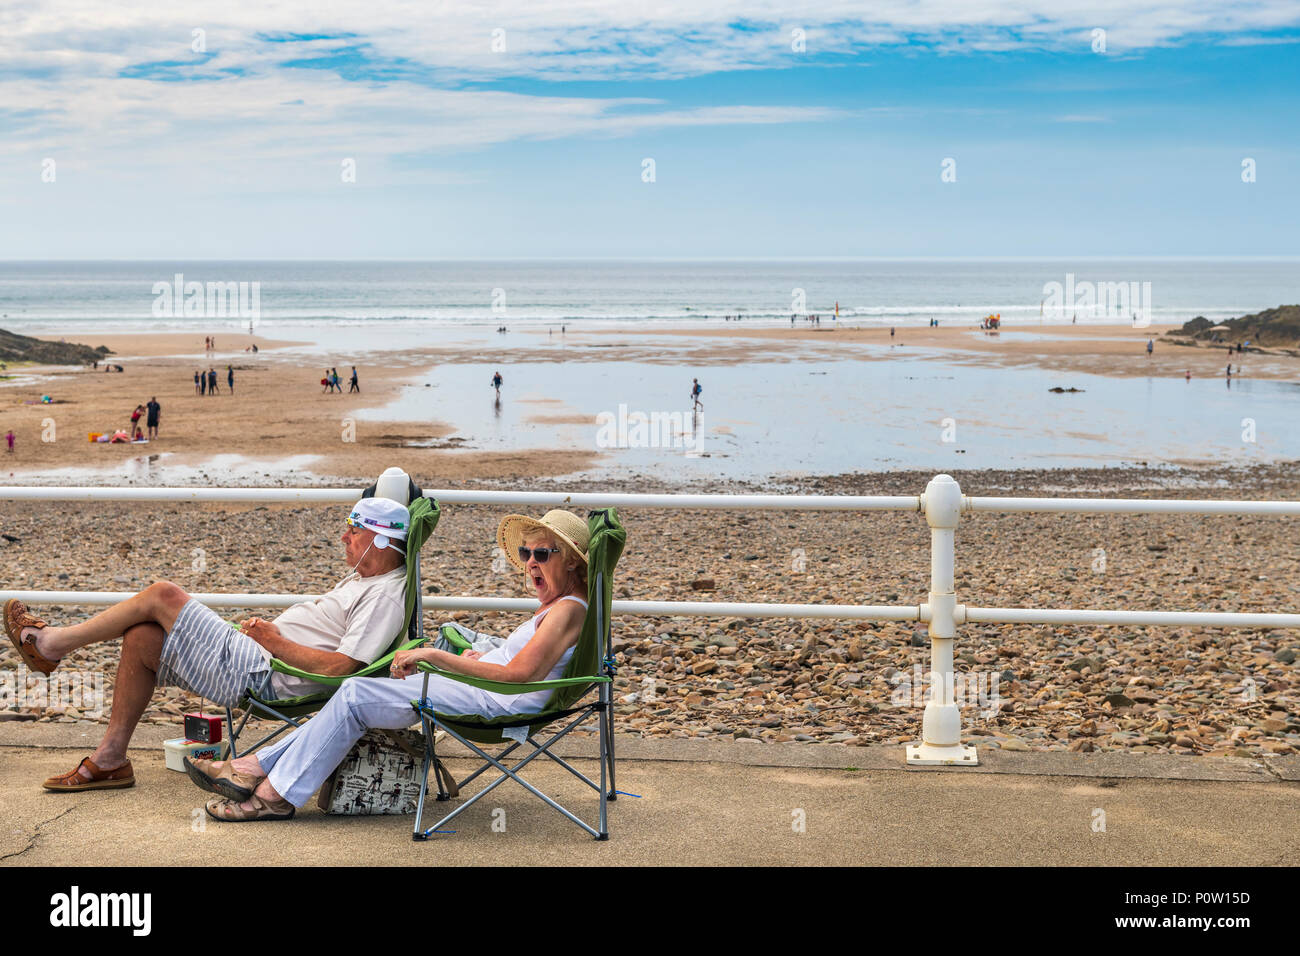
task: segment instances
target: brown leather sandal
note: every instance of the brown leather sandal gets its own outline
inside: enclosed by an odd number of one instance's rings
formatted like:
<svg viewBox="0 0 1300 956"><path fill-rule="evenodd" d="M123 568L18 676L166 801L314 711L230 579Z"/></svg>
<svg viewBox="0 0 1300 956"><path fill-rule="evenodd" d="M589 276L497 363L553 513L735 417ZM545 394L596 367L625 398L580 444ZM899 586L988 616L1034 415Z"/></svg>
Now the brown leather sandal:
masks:
<svg viewBox="0 0 1300 956"><path fill-rule="evenodd" d="M135 782L132 765L129 760L116 769L106 771L97 766L88 756L79 765L67 774L49 778L42 784L46 790L70 792L103 789L111 789L132 787ZM78 772L83 764L91 773L91 779L87 779Z"/></svg>
<svg viewBox="0 0 1300 956"><path fill-rule="evenodd" d="M199 788L237 802L243 802L249 798L262 778L238 772L233 767L232 761L228 760L224 761L224 767L218 772L213 771L216 761L205 759L191 760L187 757L182 759L188 776Z"/></svg>
<svg viewBox="0 0 1300 956"><path fill-rule="evenodd" d="M286 800L269 802L254 794L249 799L255 808L251 811L242 809L237 801L226 799L210 799L205 806L207 813L215 819L226 822L247 822L257 820L287 820L294 816L296 808Z"/></svg>
<svg viewBox="0 0 1300 956"><path fill-rule="evenodd" d="M46 622L29 613L25 605L19 599L10 599L4 603L3 613L5 630L11 642L29 669L47 675L57 667L59 662L47 659L38 652L32 639L21 640L22 629L26 627L42 628L48 626Z"/></svg>

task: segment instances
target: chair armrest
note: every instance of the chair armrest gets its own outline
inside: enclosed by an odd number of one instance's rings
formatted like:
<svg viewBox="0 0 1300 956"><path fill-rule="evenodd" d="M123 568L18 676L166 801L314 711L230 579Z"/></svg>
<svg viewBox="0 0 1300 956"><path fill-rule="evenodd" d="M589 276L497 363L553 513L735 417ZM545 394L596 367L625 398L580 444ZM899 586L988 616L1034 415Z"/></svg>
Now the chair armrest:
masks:
<svg viewBox="0 0 1300 956"><path fill-rule="evenodd" d="M308 680L328 686L339 686L345 680L355 677L366 677L387 670L398 650L407 650L415 648L427 642L428 638L417 638L404 644L358 671L345 675L322 675L304 671L273 657L271 667L274 671Z"/></svg>
<svg viewBox="0 0 1300 956"><path fill-rule="evenodd" d="M471 643L462 636L456 628L448 624L440 626L440 636L452 646L453 652L459 655L472 647Z"/></svg>
<svg viewBox="0 0 1300 956"><path fill-rule="evenodd" d="M500 681L455 673L437 667L422 660L416 667L421 671L437 675L495 693L506 695L516 695L574 685L608 682L612 679L604 676L561 678L557 679L522 683Z"/></svg>

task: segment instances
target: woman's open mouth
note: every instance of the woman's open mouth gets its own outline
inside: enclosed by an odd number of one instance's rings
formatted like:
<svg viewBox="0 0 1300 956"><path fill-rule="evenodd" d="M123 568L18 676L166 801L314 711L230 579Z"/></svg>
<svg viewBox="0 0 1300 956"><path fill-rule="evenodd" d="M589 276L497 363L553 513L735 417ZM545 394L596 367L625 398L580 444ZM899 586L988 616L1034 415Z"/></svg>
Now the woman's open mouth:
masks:
<svg viewBox="0 0 1300 956"><path fill-rule="evenodd" d="M543 575L535 571L532 575L532 580L535 587L539 589L543 588L545 583Z"/></svg>

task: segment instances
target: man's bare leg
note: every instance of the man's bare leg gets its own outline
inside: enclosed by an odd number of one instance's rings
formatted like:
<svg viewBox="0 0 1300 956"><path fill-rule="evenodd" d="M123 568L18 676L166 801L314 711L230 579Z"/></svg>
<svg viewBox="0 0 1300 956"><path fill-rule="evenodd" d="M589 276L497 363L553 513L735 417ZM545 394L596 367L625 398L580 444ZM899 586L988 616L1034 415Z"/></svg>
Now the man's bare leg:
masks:
<svg viewBox="0 0 1300 956"><path fill-rule="evenodd" d="M157 623L142 623L129 628L123 636L123 645L116 678L108 730L90 759L103 770L114 770L127 761L127 749L132 735L154 691L161 650L166 631ZM90 780L90 771L83 765L78 769L81 776Z"/></svg>
<svg viewBox="0 0 1300 956"><path fill-rule="evenodd" d="M132 597L97 614L85 622L67 627L23 628L22 638L35 635L36 651L50 660L58 660L77 648L93 643L120 638L135 625L152 623L161 628L164 634L171 631L180 612L189 599L189 595L180 587L170 582L165 581L155 583Z"/></svg>

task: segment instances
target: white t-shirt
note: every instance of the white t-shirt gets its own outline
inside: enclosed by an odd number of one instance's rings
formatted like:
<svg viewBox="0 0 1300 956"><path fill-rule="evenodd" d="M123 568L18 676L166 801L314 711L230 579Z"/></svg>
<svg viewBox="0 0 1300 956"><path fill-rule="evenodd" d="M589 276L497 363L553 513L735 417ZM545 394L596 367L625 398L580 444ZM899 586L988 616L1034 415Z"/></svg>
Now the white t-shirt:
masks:
<svg viewBox="0 0 1300 956"><path fill-rule="evenodd" d="M538 627L553 605L523 623L513 631L502 645L482 655L481 661L505 666L526 646L536 633ZM548 689L520 695L501 695L486 691L482 692L498 704L500 713L539 713L549 700L553 692ZM576 644L565 650L560 658L542 680L554 680L561 677L576 648ZM587 602L581 598L565 595L559 601L573 601L587 608Z"/></svg>
<svg viewBox="0 0 1300 956"><path fill-rule="evenodd" d="M339 653L368 665L385 653L405 621L405 593L406 569L403 565L391 571L367 577L354 573L332 590L315 601L300 602L286 609L274 622L283 637L305 647ZM312 693L323 689L323 685L301 678L277 672L273 673L273 688L279 698Z"/></svg>

